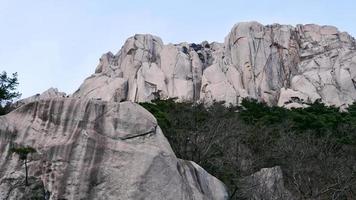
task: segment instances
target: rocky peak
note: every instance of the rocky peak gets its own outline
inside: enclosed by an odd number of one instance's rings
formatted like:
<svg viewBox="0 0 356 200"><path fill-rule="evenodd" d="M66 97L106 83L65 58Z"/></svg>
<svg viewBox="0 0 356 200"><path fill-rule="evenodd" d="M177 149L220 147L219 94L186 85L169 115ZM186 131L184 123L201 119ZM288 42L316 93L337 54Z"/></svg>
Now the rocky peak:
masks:
<svg viewBox="0 0 356 200"><path fill-rule="evenodd" d="M13 109L17 108L25 104L36 101L41 100L43 100L53 98L59 98L66 97L66 93L62 92L61 92L56 88L52 88L52 87L48 89L47 90L40 94L36 94L27 98L25 98L15 102L16 103L12 104Z"/></svg>
<svg viewBox="0 0 356 200"><path fill-rule="evenodd" d="M182 101L202 101L208 103L215 101L224 101L228 104L236 104L244 97L254 98L272 105L278 105L288 107L300 107L320 99L328 105L345 106L356 100L355 84L356 58L355 42L354 38L332 26L322 26L311 24L293 26L287 25L274 24L265 26L257 22L243 22L235 25L225 39L224 44L203 42L199 44L191 44L185 43L164 45L159 37L148 35L136 35L128 39L122 48L116 55L106 54L102 57L95 74L85 81L74 96L81 97L137 101L149 101L154 98L154 93L159 93L161 98L175 97ZM296 103L294 99L304 99Z"/></svg>
<svg viewBox="0 0 356 200"><path fill-rule="evenodd" d="M199 100L201 87L201 81L202 71L213 63L216 58L221 53L222 44L216 43L210 44L206 41L199 44L191 44L185 43L164 45L160 38L156 36L145 34L147 35L136 35L127 39L124 45L115 56L110 52L102 56L95 72L91 77L87 78L80 88L73 94L73 97L88 98L92 98L117 101L128 100L141 102L150 100L154 98L154 93L159 92L162 98L175 97L179 97L183 100Z"/></svg>
<svg viewBox="0 0 356 200"><path fill-rule="evenodd" d="M14 145L35 147L38 152L32 156L29 165L29 172L32 187L37 187L37 194L54 199L228 199L225 185L193 162L176 158L154 117L139 105L131 102L145 102L157 97L164 98L178 98L178 101L200 101L208 104L214 101L224 101L228 104L238 104L242 98L254 98L269 104L290 108L295 107L305 107L307 103L320 100L328 105L346 106L356 100L356 47L354 38L332 26L321 26L312 24L292 26L279 24L263 25L257 22L244 22L235 25L222 43L213 42L169 44L164 44L158 36L138 34L128 39L117 54L109 52L101 56L94 74L87 78L75 93L69 97L55 89L51 88L43 93L17 102L19 108L0 118L0 198L25 198L30 191L21 185L23 167L19 159L11 154L10 150ZM259 199L258 194L265 194L272 199L294 199L284 186L282 173L279 167L262 169L244 180L247 186L259 185L253 191L251 198Z"/></svg>

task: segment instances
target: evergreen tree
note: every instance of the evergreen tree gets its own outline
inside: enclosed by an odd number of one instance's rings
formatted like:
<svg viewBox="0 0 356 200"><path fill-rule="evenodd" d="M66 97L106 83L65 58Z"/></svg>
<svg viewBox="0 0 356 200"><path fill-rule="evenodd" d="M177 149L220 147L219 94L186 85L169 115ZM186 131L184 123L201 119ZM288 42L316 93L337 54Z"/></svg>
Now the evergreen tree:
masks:
<svg viewBox="0 0 356 200"><path fill-rule="evenodd" d="M17 154L21 160L23 160L25 167L25 185L28 186L28 165L27 167L28 159L28 154L34 153L37 151L34 148L30 147L20 147L16 148L12 148L11 150L12 152Z"/></svg>
<svg viewBox="0 0 356 200"><path fill-rule="evenodd" d="M8 75L5 71L1 73L0 74L0 115L4 115L4 114L8 113L10 105L13 99L20 97L21 95L20 93L16 91L17 87L19 83L18 82L17 73L13 73L12 76L8 76Z"/></svg>

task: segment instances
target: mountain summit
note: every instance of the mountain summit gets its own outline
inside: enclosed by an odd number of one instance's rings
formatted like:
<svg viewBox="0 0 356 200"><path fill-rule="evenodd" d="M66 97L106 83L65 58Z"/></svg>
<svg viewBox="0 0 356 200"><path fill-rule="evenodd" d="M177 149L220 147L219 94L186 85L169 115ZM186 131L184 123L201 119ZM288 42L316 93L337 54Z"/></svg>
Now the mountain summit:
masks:
<svg viewBox="0 0 356 200"><path fill-rule="evenodd" d="M257 99L271 105L283 106L288 108L295 107L304 107L306 103L311 103L319 99L326 104L341 107L346 106L356 100L356 46L354 38L345 32L340 32L336 27L311 24L294 26L275 24L265 26L257 22L243 22L235 25L225 39L225 43L214 43L203 42L199 44L189 43L171 44L164 44L160 38L156 36L138 34L128 39L117 54L107 53L102 56L94 74L86 79L72 97L93 98L111 101L121 101L128 100L137 102L150 101L158 94L162 98L177 98L183 101L200 101L208 103L215 101L224 101L228 104L236 104L246 97Z"/></svg>
<svg viewBox="0 0 356 200"><path fill-rule="evenodd" d="M311 24L294 26L275 24L265 26L257 22L243 22L235 25L222 43L213 42L166 44L157 36L138 34L128 39L117 54L107 53L102 56L94 74L87 78L75 93L68 96L53 88L32 97L19 101L14 105L17 109L0 118L0 199L25 199L110 200L123 199L132 200L141 199L224 200L229 198L226 186L220 181L194 162L177 158L160 127L159 120L165 119L164 112L161 119L157 118L135 102L146 102L158 98L176 98L180 101L199 102L211 104L215 101L224 101L226 105L237 105L245 98L256 99L269 105L289 108L298 107L307 107L309 103L317 101L343 108L356 101L356 44L354 38L332 26L322 26ZM284 187L282 169L278 166L271 168L261 168L246 180L267 196L282 195L282 199L292 199L292 193ZM247 162L242 166L247 166L252 153L245 144L240 146L231 143L240 159ZM13 149L25 149L30 147L36 150L29 157L25 156L25 171L20 157L13 154ZM189 135L184 141L186 150L189 142L194 138ZM295 151L289 140L285 140L289 150ZM213 140L209 140L207 150L214 148ZM23 184L24 177L29 178L28 184ZM204 128L204 134L208 131L213 127ZM185 134L192 132L179 129ZM273 139L260 139L268 142ZM215 134L223 128L210 133ZM274 128L268 131L275 133Z"/></svg>

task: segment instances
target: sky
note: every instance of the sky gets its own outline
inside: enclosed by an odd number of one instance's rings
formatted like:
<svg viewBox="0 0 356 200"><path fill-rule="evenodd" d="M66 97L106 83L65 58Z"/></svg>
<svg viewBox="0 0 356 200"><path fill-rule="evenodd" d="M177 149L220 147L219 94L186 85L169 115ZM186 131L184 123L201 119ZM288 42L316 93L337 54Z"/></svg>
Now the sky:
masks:
<svg viewBox="0 0 356 200"><path fill-rule="evenodd" d="M42 92L51 87L55 87L67 93L72 93L78 88L85 78L94 72L101 55L109 51L117 53L127 38L137 33L149 33L161 37L164 43L194 42L198 43L205 40L222 42L234 24L244 21L257 21L263 24L279 23L291 25L313 23L323 25L333 25L344 31L356 37L356 1L352 0L258 0L220 0L216 1L208 0L64 0L0 0L0 72L5 71L9 73L18 72L19 88L23 98Z"/></svg>

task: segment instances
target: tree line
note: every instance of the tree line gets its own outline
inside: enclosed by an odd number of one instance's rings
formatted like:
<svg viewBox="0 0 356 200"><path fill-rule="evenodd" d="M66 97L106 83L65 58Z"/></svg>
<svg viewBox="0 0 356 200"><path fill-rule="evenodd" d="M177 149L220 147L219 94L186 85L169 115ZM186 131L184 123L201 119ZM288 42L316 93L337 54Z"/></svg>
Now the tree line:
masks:
<svg viewBox="0 0 356 200"><path fill-rule="evenodd" d="M252 99L244 99L240 106L232 106L226 107L223 102L216 102L208 107L198 103L178 102L174 99L162 100L157 99L150 103L140 103L144 107L154 115L176 154L180 158L195 161L210 173L224 182L229 188L231 199L250 199L251 195L242 185L241 180L262 168L280 166L282 169L286 187L299 199L356 199L356 104L350 105L347 112L340 112L338 108L325 105L318 100L307 108L289 109L267 105Z"/></svg>

